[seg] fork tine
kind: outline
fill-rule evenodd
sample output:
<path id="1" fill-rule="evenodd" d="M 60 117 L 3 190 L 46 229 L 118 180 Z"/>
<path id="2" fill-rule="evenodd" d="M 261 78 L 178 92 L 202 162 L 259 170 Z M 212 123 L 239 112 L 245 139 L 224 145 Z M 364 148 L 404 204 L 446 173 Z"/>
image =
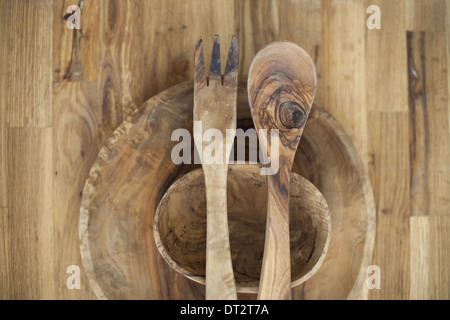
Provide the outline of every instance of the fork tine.
<path id="1" fill-rule="evenodd" d="M 232 36 L 232 37 L 228 55 L 227 60 L 224 78 L 224 85 L 227 84 L 232 84 L 236 86 L 237 86 L 238 66 L 239 55 L 238 52 L 238 44 L 237 39 L 235 35 Z"/>
<path id="2" fill-rule="evenodd" d="M 210 68 L 209 83 L 211 84 L 212 81 L 217 81 L 221 84 L 222 81 L 221 76 L 221 71 L 220 50 L 220 40 L 218 35 L 215 35 L 214 39 L 214 43 L 212 53 L 211 63 Z"/>
<path id="3" fill-rule="evenodd" d="M 196 46 L 194 58 L 194 63 L 195 67 L 194 72 L 194 90 L 197 91 L 204 87 L 207 83 L 206 82 L 206 76 L 204 60 L 202 38 L 200 38 L 197 43 Z"/>

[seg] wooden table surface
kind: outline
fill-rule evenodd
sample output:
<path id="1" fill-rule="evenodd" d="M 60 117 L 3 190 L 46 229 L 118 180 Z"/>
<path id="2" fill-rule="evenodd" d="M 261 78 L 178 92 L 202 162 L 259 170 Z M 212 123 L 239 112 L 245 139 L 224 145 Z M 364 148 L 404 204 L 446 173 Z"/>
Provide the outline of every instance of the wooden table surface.
<path id="1" fill-rule="evenodd" d="M 328 109 L 347 131 L 358 151 L 369 175 L 373 187 L 377 214 L 376 238 L 372 263 L 381 269 L 381 289 L 369 291 L 369 299 L 450 299 L 450 110 L 449 106 L 450 76 L 450 1 L 442 0 L 285 0 L 219 0 L 215 1 L 145 0 L 32 0 L 2 0 L 0 7 L 0 299 L 96 299 L 81 268 L 81 289 L 69 290 L 66 285 L 68 265 L 81 265 L 78 235 L 78 219 L 81 193 L 89 170 L 104 142 L 129 113 L 155 94 L 171 86 L 193 78 L 193 53 L 196 40 L 203 35 L 205 48 L 211 48 L 214 34 L 220 34 L 223 57 L 233 34 L 237 34 L 240 47 L 240 74 L 245 76 L 255 54 L 265 45 L 278 40 L 293 41 L 305 48 L 314 59 L 318 75 L 317 103 Z M 68 30 L 65 18 L 67 7 L 72 4 L 82 5 L 81 30 Z M 366 25 L 369 5 L 378 5 L 381 11 L 381 29 L 369 30 Z"/>

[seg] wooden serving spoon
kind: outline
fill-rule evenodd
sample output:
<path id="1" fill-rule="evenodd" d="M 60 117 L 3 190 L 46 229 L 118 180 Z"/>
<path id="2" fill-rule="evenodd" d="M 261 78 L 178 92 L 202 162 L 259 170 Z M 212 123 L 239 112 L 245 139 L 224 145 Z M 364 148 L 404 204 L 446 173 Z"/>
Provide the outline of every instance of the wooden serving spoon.
<path id="1" fill-rule="evenodd" d="M 302 48 L 295 44 L 286 42 L 275 42 L 262 49 L 255 57 L 250 68 L 248 79 L 248 91 L 250 108 L 255 128 L 258 132 L 259 141 L 263 152 L 267 155 L 271 162 L 271 167 L 276 169 L 267 178 L 268 195 L 266 236 L 258 295 L 258 299 L 267 300 L 291 299 L 290 237 L 289 232 L 289 212 L 288 208 L 290 180 L 293 160 L 314 99 L 316 86 L 316 75 L 314 65 L 310 57 Z M 272 158 L 272 146 L 279 145 L 278 159 Z M 272 135 L 274 129 L 279 129 L 279 139 Z M 267 138 L 259 129 L 267 129 Z M 278 160 L 278 170 L 274 164 Z"/>

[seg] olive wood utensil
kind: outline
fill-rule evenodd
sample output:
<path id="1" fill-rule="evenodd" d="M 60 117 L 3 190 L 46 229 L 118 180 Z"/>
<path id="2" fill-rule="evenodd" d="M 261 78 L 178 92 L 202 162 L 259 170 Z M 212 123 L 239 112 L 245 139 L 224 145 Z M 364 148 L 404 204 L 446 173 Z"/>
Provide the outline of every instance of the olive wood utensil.
<path id="1" fill-rule="evenodd" d="M 271 159 L 271 146 L 277 141 L 279 145 L 278 172 L 267 176 L 268 200 L 266 234 L 262 268 L 258 295 L 258 299 L 292 299 L 291 290 L 290 244 L 288 203 L 291 172 L 294 157 L 306 123 L 314 98 L 316 86 L 316 75 L 314 65 L 310 57 L 302 48 L 295 44 L 286 42 L 275 42 L 262 49 L 255 57 L 249 70 L 248 89 L 249 103 L 254 124 L 257 131 L 261 147 L 272 163 L 278 159 Z M 278 141 L 273 140 L 272 133 L 274 129 L 279 129 L 279 137 Z M 260 129 L 267 129 L 267 139 L 261 135 Z"/>
<path id="2" fill-rule="evenodd" d="M 203 51 L 202 38 L 197 42 L 195 54 L 194 101 L 194 113 L 193 117 L 195 121 L 201 121 L 201 131 L 196 133 L 194 121 L 194 140 L 197 149 L 202 158 L 202 166 L 205 178 L 207 206 L 207 238 L 206 261 L 206 300 L 228 300 L 237 299 L 230 249 L 227 212 L 227 198 L 226 191 L 227 183 L 228 161 L 236 129 L 236 112 L 238 69 L 238 46 L 236 37 L 232 36 L 224 77 L 221 76 L 220 49 L 219 36 L 216 35 L 214 39 L 209 78 L 206 77 Z M 223 137 L 222 141 L 214 141 L 214 143 L 221 142 L 221 148 L 215 150 L 214 156 L 203 154 L 203 150 L 212 142 L 206 142 L 205 132 L 210 129 L 219 130 Z M 226 141 L 232 141 L 228 146 Z"/>

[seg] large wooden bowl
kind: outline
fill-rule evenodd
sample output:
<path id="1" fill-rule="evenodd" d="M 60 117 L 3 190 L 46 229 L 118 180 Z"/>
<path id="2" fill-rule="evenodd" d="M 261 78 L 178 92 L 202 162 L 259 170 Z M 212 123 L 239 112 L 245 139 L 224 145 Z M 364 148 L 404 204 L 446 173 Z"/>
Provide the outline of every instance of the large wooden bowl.
<path id="1" fill-rule="evenodd" d="M 160 252 L 169 265 L 181 274 L 197 282 L 205 284 L 206 255 L 206 194 L 203 170 L 199 168 L 186 174 L 172 185 L 161 200 L 154 217 L 154 232 L 155 242 Z M 227 184 L 227 201 L 230 247 L 237 292 L 257 293 L 262 265 L 267 215 L 267 190 L 265 177 L 260 175 L 260 165 L 248 164 L 231 164 L 228 171 Z M 294 172 L 291 179 L 289 207 L 291 268 L 292 272 L 292 288 L 299 285 L 312 277 L 319 269 L 326 255 L 330 239 L 331 224 L 327 203 L 320 191 L 311 183 Z"/>
<path id="2" fill-rule="evenodd" d="M 204 286 L 179 274 L 164 261 L 155 244 L 153 232 L 154 214 L 160 201 L 167 190 L 179 178 L 200 165 L 175 165 L 171 160 L 171 150 L 179 141 L 171 141 L 172 132 L 179 127 L 192 131 L 193 82 L 187 82 L 173 87 L 150 99 L 123 122 L 100 152 L 87 180 L 83 193 L 80 214 L 79 232 L 83 264 L 91 285 L 99 299 L 204 299 Z M 365 283 L 374 245 L 375 225 L 375 211 L 372 190 L 361 162 L 349 138 L 333 117 L 323 108 L 315 105 L 312 110 L 296 155 L 293 171 L 301 175 L 314 184 L 327 200 L 333 226 L 327 254 L 320 269 L 311 279 L 293 289 L 293 299 L 351 299 L 366 298 L 367 290 Z M 246 129 L 252 126 L 245 84 L 241 84 L 238 93 L 238 127 Z M 255 294 L 239 294 L 240 298 L 256 298 Z"/>

